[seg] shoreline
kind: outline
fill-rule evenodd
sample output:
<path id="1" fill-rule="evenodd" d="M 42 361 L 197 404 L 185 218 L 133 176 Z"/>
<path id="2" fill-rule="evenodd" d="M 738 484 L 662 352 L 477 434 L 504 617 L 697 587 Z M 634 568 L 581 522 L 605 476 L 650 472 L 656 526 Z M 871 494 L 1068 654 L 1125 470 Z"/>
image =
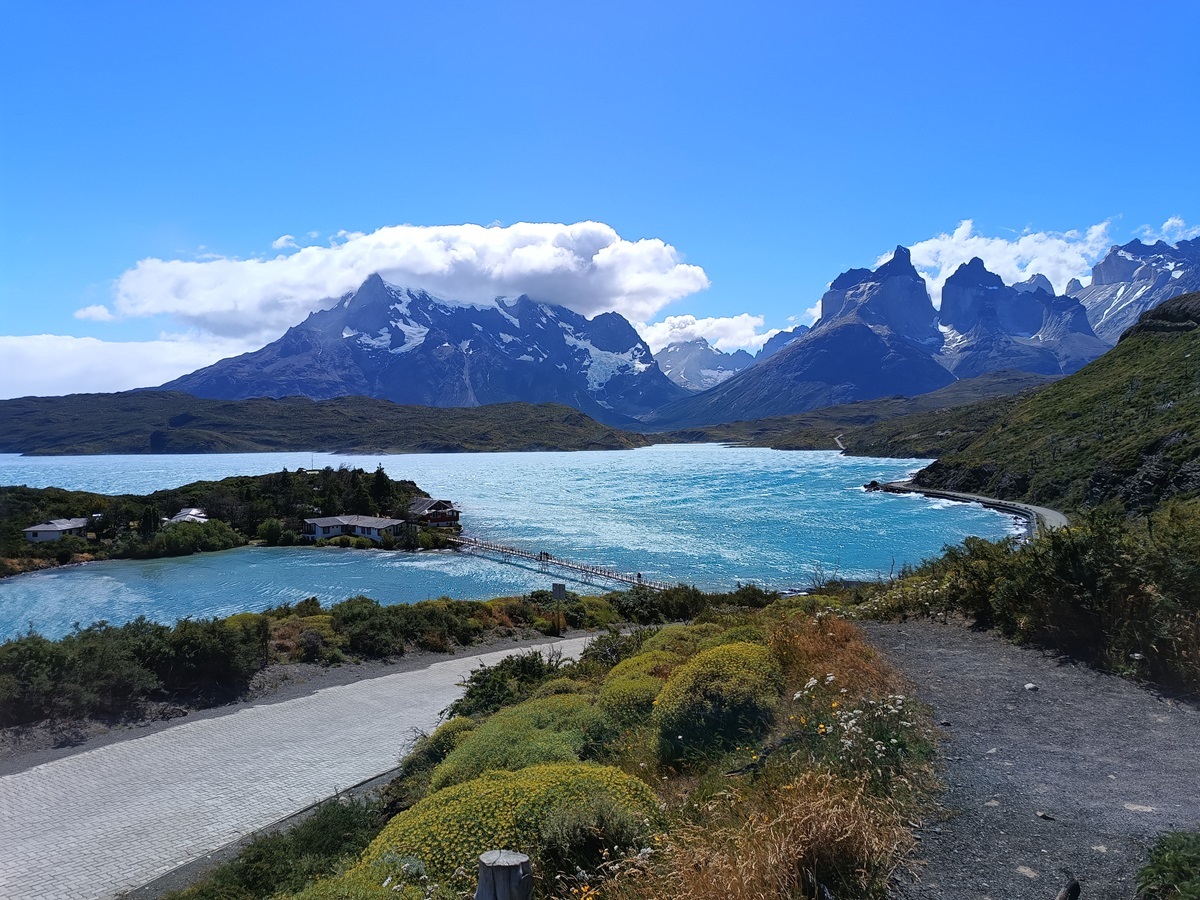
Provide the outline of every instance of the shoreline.
<path id="1" fill-rule="evenodd" d="M 931 498 L 970 503 L 977 503 L 984 507 L 1020 518 L 1025 522 L 1026 538 L 1030 539 L 1044 532 L 1069 527 L 1069 518 L 1059 510 L 974 494 L 918 486 L 912 480 L 881 483 L 873 482 L 865 487 L 869 491 L 879 491 L 896 494 L 917 494 Z"/>

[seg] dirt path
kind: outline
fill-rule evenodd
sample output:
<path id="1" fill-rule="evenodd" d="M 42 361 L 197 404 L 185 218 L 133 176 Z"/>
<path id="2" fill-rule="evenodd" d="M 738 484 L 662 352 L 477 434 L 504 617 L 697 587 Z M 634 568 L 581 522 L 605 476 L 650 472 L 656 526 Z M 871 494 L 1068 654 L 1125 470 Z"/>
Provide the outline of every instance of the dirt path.
<path id="1" fill-rule="evenodd" d="M 1200 707 L 1165 698 L 1129 682 L 1035 650 L 1015 647 L 993 634 L 927 621 L 902 623 L 863 623 L 870 638 L 913 683 L 918 697 L 932 706 L 946 736 L 943 750 L 947 791 L 941 798 L 942 814 L 922 822 L 914 863 L 916 875 L 900 877 L 895 894 L 901 900 L 964 898 L 1052 900 L 1065 882 L 1064 867 L 1082 882 L 1082 900 L 1132 900 L 1135 875 L 1156 835 L 1163 830 L 1200 828 Z"/>

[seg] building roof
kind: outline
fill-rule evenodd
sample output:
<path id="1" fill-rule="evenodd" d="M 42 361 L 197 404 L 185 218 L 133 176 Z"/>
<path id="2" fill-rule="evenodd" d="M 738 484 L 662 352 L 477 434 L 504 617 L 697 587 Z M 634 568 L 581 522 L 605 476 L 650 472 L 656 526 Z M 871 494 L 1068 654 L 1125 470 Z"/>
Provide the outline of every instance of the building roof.
<path id="1" fill-rule="evenodd" d="M 443 499 L 433 498 L 419 498 L 412 501 L 409 506 L 409 511 L 411 514 L 418 515 L 437 510 L 453 510 L 454 506 L 452 501 Z"/>
<path id="2" fill-rule="evenodd" d="M 54 519 L 47 522 L 29 526 L 22 531 L 50 531 L 54 530 L 61 531 L 82 528 L 88 525 L 89 520 L 85 516 L 80 518 L 60 519 Z"/>
<path id="3" fill-rule="evenodd" d="M 328 527 L 338 525 L 346 525 L 379 529 L 401 524 L 403 520 L 362 515 L 346 515 L 340 516 L 311 518 L 305 519 L 306 524 L 322 527 Z"/>

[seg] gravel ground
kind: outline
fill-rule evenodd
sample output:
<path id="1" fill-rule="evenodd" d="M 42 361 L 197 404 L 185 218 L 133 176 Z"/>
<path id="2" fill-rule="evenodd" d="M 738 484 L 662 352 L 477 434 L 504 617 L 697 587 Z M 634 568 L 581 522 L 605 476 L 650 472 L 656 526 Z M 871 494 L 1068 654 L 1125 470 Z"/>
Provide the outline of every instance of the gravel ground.
<path id="1" fill-rule="evenodd" d="M 901 900 L 969 898 L 1053 900 L 1070 870 L 1082 885 L 1082 900 L 1132 900 L 1136 874 L 1157 834 L 1163 830 L 1200 828 L 1200 708 L 1063 658 L 1009 644 L 994 634 L 976 632 L 961 624 L 911 620 L 903 623 L 862 623 L 870 638 L 913 683 L 917 697 L 931 706 L 945 736 L 943 778 L 947 787 L 936 810 L 921 823 L 911 871 L 898 877 L 894 895 Z"/>

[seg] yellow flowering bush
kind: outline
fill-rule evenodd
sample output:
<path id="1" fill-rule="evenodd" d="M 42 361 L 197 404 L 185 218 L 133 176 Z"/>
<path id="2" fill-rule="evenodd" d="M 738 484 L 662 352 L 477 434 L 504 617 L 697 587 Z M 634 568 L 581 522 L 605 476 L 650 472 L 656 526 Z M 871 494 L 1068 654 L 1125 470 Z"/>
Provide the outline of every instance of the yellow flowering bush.
<path id="1" fill-rule="evenodd" d="M 662 650 L 640 652 L 636 655 L 617 663 L 606 676 L 606 681 L 636 675 L 650 676 L 665 680 L 682 660 L 678 655 Z"/>
<path id="2" fill-rule="evenodd" d="M 756 625 L 743 625 L 724 630 L 717 634 L 704 640 L 699 649 L 705 650 L 726 644 L 744 642 L 762 644 L 768 644 L 768 638 L 766 632 L 760 627 Z"/>
<path id="3" fill-rule="evenodd" d="M 392 819 L 346 877 L 353 883 L 381 884 L 390 877 L 399 878 L 404 859 L 420 859 L 430 877 L 462 887 L 474 885 L 478 855 L 490 849 L 514 849 L 540 859 L 549 837 L 544 831 L 545 823 L 560 820 L 566 811 L 608 803 L 624 812 L 623 821 L 641 823 L 643 838 L 657 816 L 658 801 L 646 784 L 614 768 L 576 762 L 532 766 L 516 772 L 490 771 L 477 778 L 433 794 Z"/>
<path id="4" fill-rule="evenodd" d="M 782 673 L 769 648 L 759 644 L 738 642 L 703 651 L 678 667 L 668 680 L 658 698 L 654 713 L 654 723 L 658 731 L 660 755 L 670 761 L 731 746 L 744 736 L 761 734 L 772 724 L 782 687 Z"/>
<path id="5" fill-rule="evenodd" d="M 722 630 L 719 625 L 711 624 L 686 625 L 680 624 L 671 624 L 664 627 L 647 639 L 642 648 L 642 652 L 665 651 L 683 657 L 691 656 L 698 650 L 703 642 L 719 634 Z"/>
<path id="6" fill-rule="evenodd" d="M 488 770 L 515 770 L 539 763 L 577 761 L 587 747 L 603 741 L 611 735 L 612 729 L 602 709 L 595 705 L 592 698 L 581 694 L 561 694 L 527 701 L 495 713 L 477 728 L 466 735 L 434 770 L 430 780 L 430 789 L 435 791 L 469 780 Z"/>
<path id="7" fill-rule="evenodd" d="M 653 710 L 654 702 L 662 689 L 664 682 L 658 678 L 642 674 L 630 674 L 619 677 L 606 679 L 602 686 L 598 700 L 599 704 L 606 714 L 616 723 L 623 726 L 639 723 L 649 718 Z"/>

